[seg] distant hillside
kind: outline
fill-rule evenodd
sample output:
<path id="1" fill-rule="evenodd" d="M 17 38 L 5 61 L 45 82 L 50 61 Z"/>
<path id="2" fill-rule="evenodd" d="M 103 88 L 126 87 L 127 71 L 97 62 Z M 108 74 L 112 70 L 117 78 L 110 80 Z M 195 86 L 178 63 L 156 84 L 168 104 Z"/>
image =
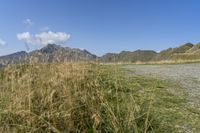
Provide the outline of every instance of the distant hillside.
<path id="1" fill-rule="evenodd" d="M 123 51 L 119 53 L 108 53 L 102 56 L 101 59 L 102 62 L 135 62 L 139 61 L 143 62 L 152 61 L 171 60 L 191 60 L 200 59 L 200 43 L 195 45 L 191 43 L 187 43 L 183 45 L 182 45 L 179 47 L 173 48 L 169 48 L 158 53 L 154 52 L 156 51 L 148 50 L 139 50 L 131 52 L 129 51 Z"/>
<path id="2" fill-rule="evenodd" d="M 175 48 L 171 48 L 164 50 L 159 53 L 158 54 L 155 60 L 165 60 L 176 59 L 180 58 L 181 59 L 184 54 L 188 52 L 187 51 L 193 48 L 194 47 L 196 46 L 190 43 L 185 43 L 187 44 L 182 45 L 179 47 Z"/>
<path id="3" fill-rule="evenodd" d="M 169 48 L 158 53 L 152 50 L 145 50 L 127 51 L 123 51 L 119 53 L 108 53 L 102 56 L 103 57 L 98 57 L 95 55 L 91 53 L 86 50 L 77 49 L 77 48 L 62 47 L 58 45 L 54 44 L 49 44 L 46 46 L 38 50 L 35 50 L 29 53 L 27 53 L 24 51 L 19 52 L 5 56 L 1 56 L 0 59 L 0 67 L 5 66 L 9 64 L 17 64 L 21 63 L 38 62 L 40 63 L 45 62 L 53 63 L 60 62 L 76 62 L 83 61 L 81 62 L 90 61 L 95 61 L 107 63 L 118 62 L 139 62 L 137 61 L 144 62 L 152 61 L 171 60 L 191 60 L 200 59 L 200 43 L 199 43 L 195 45 L 191 43 L 187 43 L 179 47 L 173 48 Z"/>
<path id="4" fill-rule="evenodd" d="M 187 43 L 179 47 L 170 49 L 171 50 L 161 51 L 159 54 L 159 58 L 157 59 L 162 60 L 167 60 L 165 59 L 170 60 L 191 60 L 200 59 L 200 44 L 196 44 L 196 45 L 189 43 Z"/>
<path id="5" fill-rule="evenodd" d="M 114 53 L 109 53 L 102 56 L 101 59 L 102 62 L 133 62 L 140 61 L 144 62 L 152 60 L 156 57 L 157 53 L 155 51 L 147 50 L 138 50 L 136 51 L 131 52 L 129 51 L 122 51 L 122 52 L 118 54 Z"/>

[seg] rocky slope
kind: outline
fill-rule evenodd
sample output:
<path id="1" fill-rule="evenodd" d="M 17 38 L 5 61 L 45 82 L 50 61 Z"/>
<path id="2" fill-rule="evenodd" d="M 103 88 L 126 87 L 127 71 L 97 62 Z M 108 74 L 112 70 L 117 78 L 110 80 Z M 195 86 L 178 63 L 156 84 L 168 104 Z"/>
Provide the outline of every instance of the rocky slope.
<path id="1" fill-rule="evenodd" d="M 92 54 L 86 50 L 74 49 L 66 47 L 62 47 L 58 45 L 54 44 L 48 44 L 48 45 L 39 50 L 36 50 L 29 53 L 23 52 L 25 51 L 15 53 L 10 55 L 0 57 L 0 67 L 5 66 L 9 64 L 16 64 L 34 62 L 39 62 L 37 63 L 48 62 L 50 63 L 55 62 L 67 62 L 86 61 L 96 61 L 97 57 L 97 56 Z"/>
<path id="2" fill-rule="evenodd" d="M 92 54 L 86 50 L 74 49 L 67 47 L 62 47 L 58 45 L 52 44 L 48 44 L 47 46 L 39 50 L 36 50 L 30 53 L 29 52 L 28 58 L 32 60 L 30 61 L 41 62 L 50 62 L 48 63 L 55 62 L 68 62 L 85 61 L 96 61 L 97 57 L 97 56 Z"/>
<path id="3" fill-rule="evenodd" d="M 19 52 L 5 56 L 1 56 L 0 59 L 0 67 L 5 66 L 9 64 L 13 64 L 24 63 L 26 61 L 28 53 L 24 52 L 26 51 L 23 51 Z"/>

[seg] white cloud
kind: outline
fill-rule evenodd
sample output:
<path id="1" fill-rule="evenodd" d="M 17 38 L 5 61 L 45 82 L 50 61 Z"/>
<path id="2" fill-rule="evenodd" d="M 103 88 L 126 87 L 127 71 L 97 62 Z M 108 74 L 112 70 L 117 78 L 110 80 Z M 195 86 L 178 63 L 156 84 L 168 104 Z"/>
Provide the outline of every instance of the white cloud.
<path id="1" fill-rule="evenodd" d="M 4 46 L 8 43 L 7 42 L 0 38 L 0 46 Z"/>
<path id="2" fill-rule="evenodd" d="M 32 35 L 28 32 L 25 32 L 17 34 L 17 38 L 20 40 L 26 42 L 24 43 L 33 44 L 40 44 L 44 45 L 51 44 L 60 44 L 64 43 L 70 38 L 70 34 L 68 34 L 64 32 L 55 32 L 50 31 L 46 32 L 42 32 L 34 35 Z"/>
<path id="3" fill-rule="evenodd" d="M 23 25 L 24 24 L 30 27 L 33 26 L 34 23 L 33 22 L 31 19 L 27 19 L 23 21 Z"/>
<path id="4" fill-rule="evenodd" d="M 54 43 L 62 43 L 66 41 L 70 38 L 70 35 L 63 32 L 57 32 L 55 33 L 50 31 L 48 32 L 43 32 L 35 35 L 35 38 L 38 39 L 39 42 L 44 45 L 51 43 L 51 44 Z"/>
<path id="5" fill-rule="evenodd" d="M 30 34 L 29 32 L 25 32 L 17 34 L 17 37 L 18 39 L 28 43 L 32 43 L 33 39 L 32 41 L 33 38 Z"/>

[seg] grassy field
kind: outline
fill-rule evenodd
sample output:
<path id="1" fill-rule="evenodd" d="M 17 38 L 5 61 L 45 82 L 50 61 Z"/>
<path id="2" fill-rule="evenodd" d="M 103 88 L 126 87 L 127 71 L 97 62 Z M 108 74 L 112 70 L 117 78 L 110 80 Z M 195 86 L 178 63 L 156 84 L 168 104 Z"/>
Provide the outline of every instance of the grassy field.
<path id="1" fill-rule="evenodd" d="M 122 69 L 118 66 L 112 65 L 101 65 L 89 63 L 68 63 L 66 64 L 42 64 L 22 65 L 10 66 L 0 70 L 0 132 L 18 132 L 22 133 L 29 132 L 34 133 L 53 132 L 57 133 L 64 132 L 78 132 L 94 133 L 99 132 L 120 133 L 124 132 L 128 133 L 167 132 L 187 132 L 191 131 L 200 132 L 200 115 L 196 109 L 188 108 L 186 104 L 186 95 L 182 88 L 177 84 L 148 77 L 135 75 L 134 71 L 130 71 Z"/>

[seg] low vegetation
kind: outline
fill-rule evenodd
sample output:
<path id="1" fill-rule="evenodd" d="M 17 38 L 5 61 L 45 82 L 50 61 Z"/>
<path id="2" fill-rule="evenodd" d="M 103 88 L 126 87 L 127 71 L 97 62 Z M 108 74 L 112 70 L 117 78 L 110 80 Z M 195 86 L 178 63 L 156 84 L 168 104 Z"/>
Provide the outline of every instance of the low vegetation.
<path id="1" fill-rule="evenodd" d="M 152 79 L 147 77 L 135 75 L 133 71 L 126 71 L 114 65 L 101 65 L 86 63 L 64 63 L 62 64 L 43 64 L 21 65 L 9 66 L 0 70 L 0 132 L 42 132 L 89 132 L 112 132 L 133 132 L 137 133 L 144 132 L 172 132 L 195 131 L 200 131 L 200 119 L 199 115 L 195 109 L 188 108 L 186 105 L 186 95 L 179 85 L 156 79 Z"/>

